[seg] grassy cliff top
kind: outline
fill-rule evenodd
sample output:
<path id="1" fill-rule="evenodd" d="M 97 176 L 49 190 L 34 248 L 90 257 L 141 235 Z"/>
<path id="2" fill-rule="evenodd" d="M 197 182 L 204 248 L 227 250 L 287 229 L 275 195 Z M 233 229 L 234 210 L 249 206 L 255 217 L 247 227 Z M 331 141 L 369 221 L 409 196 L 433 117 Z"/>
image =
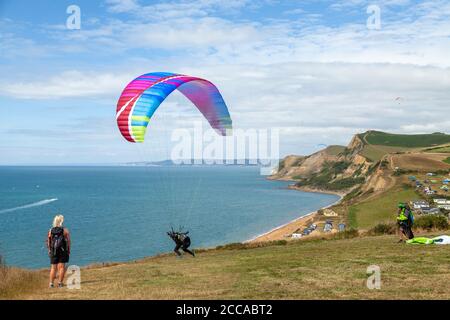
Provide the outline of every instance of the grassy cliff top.
<path id="1" fill-rule="evenodd" d="M 260 247 L 237 245 L 232 249 L 211 250 L 198 253 L 197 258 L 187 257 L 179 259 L 172 255 L 150 258 L 135 262 L 124 263 L 103 267 L 83 268 L 81 272 L 82 283 L 80 290 L 56 289 L 47 289 L 47 272 L 38 271 L 42 283 L 41 287 L 25 294 L 26 290 L 22 285 L 18 298 L 49 299 L 373 299 L 450 299 L 450 274 L 448 270 L 450 252 L 446 246 L 431 245 L 425 246 L 397 243 L 397 236 L 378 236 L 376 237 L 361 237 L 349 239 L 316 240 L 285 242 Z M 366 286 L 366 270 L 369 265 L 378 265 L 381 269 L 382 290 L 369 290 Z"/>
<path id="2" fill-rule="evenodd" d="M 407 134 L 394 134 L 377 131 L 369 131 L 360 135 L 364 142 L 374 145 L 380 145 L 394 147 L 418 148 L 429 147 L 450 143 L 450 135 L 443 133 L 421 134 L 405 135 Z"/>

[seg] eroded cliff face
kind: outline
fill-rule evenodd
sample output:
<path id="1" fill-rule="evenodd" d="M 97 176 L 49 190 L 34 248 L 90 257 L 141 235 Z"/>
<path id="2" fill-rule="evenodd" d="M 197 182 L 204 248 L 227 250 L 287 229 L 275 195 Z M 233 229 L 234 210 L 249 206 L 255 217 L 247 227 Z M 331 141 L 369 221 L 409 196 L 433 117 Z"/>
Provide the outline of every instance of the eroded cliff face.
<path id="1" fill-rule="evenodd" d="M 341 162 L 347 164 L 344 170 L 338 174 L 336 178 L 350 177 L 356 174 L 358 176 L 366 173 L 370 165 L 366 158 L 360 154 L 364 147 L 364 143 L 358 135 L 355 135 L 347 147 L 334 146 L 330 146 L 309 156 L 299 156 L 291 155 L 284 158 L 280 165 L 279 171 L 270 178 L 277 179 L 305 179 L 322 171 L 325 165 L 329 165 L 334 163 Z"/>
<path id="2" fill-rule="evenodd" d="M 339 156 L 331 154 L 329 149 L 330 147 L 326 148 L 309 156 L 299 156 L 291 155 L 284 158 L 280 165 L 279 171 L 270 178 L 276 179 L 291 180 L 289 179 L 307 178 L 321 171 L 325 162 L 334 162 L 338 160 Z"/>
<path id="3" fill-rule="evenodd" d="M 370 167 L 375 165 L 362 155 L 365 144 L 360 135 L 355 135 L 352 139 L 347 147 L 337 146 L 330 146 L 309 156 L 297 156 L 291 155 L 287 157 L 280 163 L 280 167 L 277 173 L 270 177 L 273 179 L 292 180 L 301 182 L 305 186 L 315 187 L 319 189 L 329 189 L 350 190 L 366 181 L 372 173 Z"/>

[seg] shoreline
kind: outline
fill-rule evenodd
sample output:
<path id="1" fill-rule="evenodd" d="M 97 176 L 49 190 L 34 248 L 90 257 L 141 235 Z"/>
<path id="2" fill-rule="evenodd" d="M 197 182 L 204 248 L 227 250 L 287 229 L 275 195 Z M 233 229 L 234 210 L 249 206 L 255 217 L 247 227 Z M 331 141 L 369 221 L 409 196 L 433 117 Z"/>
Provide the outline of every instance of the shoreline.
<path id="1" fill-rule="evenodd" d="M 244 241 L 244 243 L 248 243 L 263 242 L 279 240 L 290 240 L 286 236 L 287 234 L 291 234 L 298 229 L 304 227 L 312 221 L 317 215 L 318 211 L 329 208 L 340 203 L 346 194 L 347 193 L 315 189 L 307 187 L 298 187 L 290 185 L 286 188 L 293 190 L 304 192 L 318 193 L 327 194 L 331 194 L 339 196 L 338 200 L 331 204 L 310 212 L 306 214 L 296 218 L 288 222 L 278 226 L 268 231 L 254 237 L 248 240 Z"/>

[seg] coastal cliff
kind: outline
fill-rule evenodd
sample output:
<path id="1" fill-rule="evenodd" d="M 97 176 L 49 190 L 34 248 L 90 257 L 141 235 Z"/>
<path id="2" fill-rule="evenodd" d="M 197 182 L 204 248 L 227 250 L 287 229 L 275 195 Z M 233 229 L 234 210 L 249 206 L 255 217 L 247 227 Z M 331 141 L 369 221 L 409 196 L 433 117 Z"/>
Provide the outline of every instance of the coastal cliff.
<path id="1" fill-rule="evenodd" d="M 450 142 L 450 136 L 442 133 L 438 133 L 419 135 L 403 135 L 391 134 L 372 130 L 359 134 L 355 134 L 347 146 L 330 146 L 326 148 L 308 156 L 299 156 L 291 155 L 286 157 L 280 162 L 279 169 L 270 179 L 294 181 L 291 187 L 307 191 L 313 191 L 332 192 L 340 194 L 351 194 L 351 197 L 383 192 L 393 186 L 399 173 L 410 171 L 427 171 L 446 170 L 450 167 L 443 162 L 445 154 L 430 153 L 429 148 L 440 150 L 436 146 L 444 146 Z"/>
<path id="2" fill-rule="evenodd" d="M 365 182 L 370 169 L 374 164 L 369 161 L 361 154 L 365 144 L 359 135 L 355 135 L 347 147 L 334 145 L 328 147 L 309 156 L 297 156 L 291 155 L 285 158 L 280 162 L 280 166 L 278 172 L 271 176 L 270 179 L 289 180 L 296 181 L 295 186 L 304 190 L 328 191 L 344 194 Z"/>

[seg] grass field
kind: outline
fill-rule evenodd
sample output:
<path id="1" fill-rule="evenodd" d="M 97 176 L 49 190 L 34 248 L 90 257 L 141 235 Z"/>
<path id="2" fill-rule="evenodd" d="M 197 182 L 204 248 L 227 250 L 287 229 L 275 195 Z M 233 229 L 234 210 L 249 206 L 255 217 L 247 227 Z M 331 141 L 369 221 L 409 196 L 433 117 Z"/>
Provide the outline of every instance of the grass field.
<path id="1" fill-rule="evenodd" d="M 427 134 L 407 135 L 397 134 L 393 134 L 376 131 L 371 131 L 365 135 L 365 139 L 369 144 L 390 146 L 397 147 L 417 148 L 422 147 L 429 147 L 437 145 L 445 144 L 450 142 L 450 135 L 445 134 L 441 133 Z"/>
<path id="2" fill-rule="evenodd" d="M 379 161 L 386 153 L 385 151 L 375 147 L 371 145 L 365 145 L 362 151 L 361 150 L 361 155 L 373 162 Z"/>
<path id="3" fill-rule="evenodd" d="M 450 164 L 450 157 L 448 157 L 442 161 L 446 162 L 444 163 Z"/>
<path id="4" fill-rule="evenodd" d="M 354 205 L 349 208 L 349 222 L 353 228 L 368 229 L 373 227 L 380 222 L 391 222 L 395 221 L 395 214 L 396 216 L 398 202 L 408 202 L 408 201 L 420 198 L 412 188 L 404 189 L 398 186 L 387 191 L 378 197 L 371 200 Z"/>
<path id="5" fill-rule="evenodd" d="M 43 280 L 42 276 L 39 273 L 31 271 L 15 268 L 11 268 L 4 265 L 0 263 L 0 299 L 10 299 L 19 298 L 41 288 L 42 288 Z"/>
<path id="6" fill-rule="evenodd" d="M 450 146 L 442 146 L 444 147 L 431 148 L 425 149 L 425 152 L 430 153 L 450 153 Z"/>
<path id="7" fill-rule="evenodd" d="M 117 264 L 112 266 L 84 268 L 81 272 L 82 283 L 80 290 L 58 289 L 46 289 L 47 272 L 38 272 L 42 278 L 42 287 L 32 293 L 22 294 L 20 298 L 33 299 L 397 299 L 450 299 L 450 273 L 448 267 L 450 252 L 446 246 L 416 246 L 397 243 L 397 238 L 393 236 L 379 236 L 337 240 L 315 240 L 290 242 L 284 245 L 274 245 L 257 248 L 234 250 L 212 250 L 199 253 L 197 258 L 186 257 L 178 259 L 172 255 L 152 258 L 132 263 Z M 378 265 L 381 269 L 381 290 L 369 290 L 366 286 L 366 270 L 369 265 Z"/>
<path id="8" fill-rule="evenodd" d="M 422 153 L 412 153 L 410 154 L 403 154 L 399 155 L 395 154 L 391 156 L 393 166 L 398 167 L 404 170 L 411 170 L 415 171 L 424 172 L 442 170 L 449 170 L 450 166 L 442 161 L 446 158 L 445 155 L 440 154 Z"/>
<path id="9" fill-rule="evenodd" d="M 361 153 L 362 155 L 373 162 L 375 162 L 381 160 L 385 155 L 389 153 L 402 152 L 407 151 L 412 149 L 408 148 L 402 147 L 397 147 L 378 145 L 365 145 Z"/>
<path id="10" fill-rule="evenodd" d="M 345 150 L 345 147 L 343 146 L 335 145 L 331 145 L 326 148 L 328 154 L 333 155 L 337 155 Z"/>

